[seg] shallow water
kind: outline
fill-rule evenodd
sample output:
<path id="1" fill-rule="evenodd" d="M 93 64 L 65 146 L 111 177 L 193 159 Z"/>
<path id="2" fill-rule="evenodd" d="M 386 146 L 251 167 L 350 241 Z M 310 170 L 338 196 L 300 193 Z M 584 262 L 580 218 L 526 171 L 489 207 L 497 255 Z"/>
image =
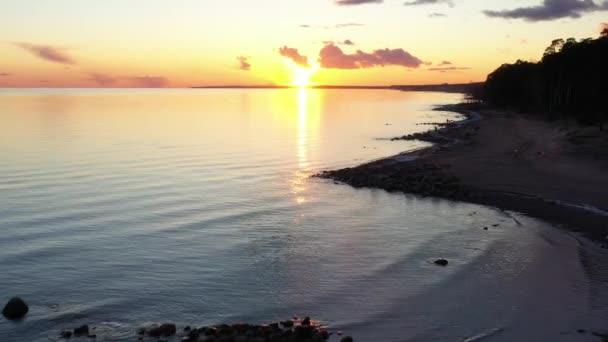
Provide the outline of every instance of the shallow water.
<path id="1" fill-rule="evenodd" d="M 136 328 L 145 322 L 172 320 L 179 324 L 202 325 L 239 321 L 266 322 L 302 314 L 311 316 L 362 341 L 455 341 L 486 334 L 494 341 L 533 340 L 577 340 L 590 337 L 575 332 L 589 323 L 591 288 L 580 262 L 578 239 L 536 220 L 480 206 L 394 194 L 373 190 L 360 190 L 309 177 L 320 170 L 347 166 L 425 146 L 419 142 L 377 140 L 428 129 L 419 123 L 452 120 L 458 115 L 430 111 L 431 105 L 459 101 L 460 95 L 369 90 L 0 90 L 0 301 L 19 294 L 32 305 L 27 319 L 19 324 L 0 320 L 1 341 L 45 341 L 57 338 L 58 331 L 85 323 L 98 327 L 98 341 L 131 339 Z M 448 268 L 437 267 L 430 262 L 439 256 L 450 260 Z"/>

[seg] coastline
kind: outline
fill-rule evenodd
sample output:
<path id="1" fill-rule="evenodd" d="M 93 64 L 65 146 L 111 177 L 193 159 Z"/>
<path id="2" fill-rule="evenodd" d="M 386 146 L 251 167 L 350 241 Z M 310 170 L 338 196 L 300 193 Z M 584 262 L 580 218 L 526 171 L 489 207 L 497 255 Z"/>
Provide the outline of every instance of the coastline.
<path id="1" fill-rule="evenodd" d="M 463 115 L 464 119 L 456 122 L 438 123 L 434 129 L 406 136 L 392 138 L 389 140 L 420 140 L 434 143 L 430 147 L 377 160 L 354 167 L 322 172 L 314 176 L 350 185 L 356 188 L 377 188 L 392 192 L 399 192 L 479 204 L 518 212 L 550 222 L 574 231 L 581 232 L 597 241 L 605 242 L 608 234 L 608 198 L 601 189 L 608 189 L 608 177 L 605 176 L 608 164 L 605 160 L 607 134 L 603 132 L 594 133 L 594 127 L 582 127 L 570 122 L 552 122 L 474 104 L 461 104 L 438 106 L 434 110 L 449 111 Z M 598 140 L 576 141 L 579 137 L 587 138 L 592 136 L 604 142 L 594 147 Z"/>

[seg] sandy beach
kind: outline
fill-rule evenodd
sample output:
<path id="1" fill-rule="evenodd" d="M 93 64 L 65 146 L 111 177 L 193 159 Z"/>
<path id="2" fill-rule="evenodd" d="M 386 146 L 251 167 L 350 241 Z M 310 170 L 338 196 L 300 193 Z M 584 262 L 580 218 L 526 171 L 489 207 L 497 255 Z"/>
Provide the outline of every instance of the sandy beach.
<path id="1" fill-rule="evenodd" d="M 325 172 L 319 175 L 358 187 L 369 187 L 451 199 L 493 206 L 506 210 L 513 210 L 585 233 L 602 243 L 608 234 L 608 179 L 607 175 L 608 134 L 592 126 L 584 127 L 569 121 L 547 121 L 506 111 L 461 104 L 436 109 L 459 112 L 468 118 L 464 122 L 448 124 L 422 134 L 393 138 L 409 140 L 416 139 L 434 142 L 434 147 L 404 155 L 394 156 L 355 167 Z"/>

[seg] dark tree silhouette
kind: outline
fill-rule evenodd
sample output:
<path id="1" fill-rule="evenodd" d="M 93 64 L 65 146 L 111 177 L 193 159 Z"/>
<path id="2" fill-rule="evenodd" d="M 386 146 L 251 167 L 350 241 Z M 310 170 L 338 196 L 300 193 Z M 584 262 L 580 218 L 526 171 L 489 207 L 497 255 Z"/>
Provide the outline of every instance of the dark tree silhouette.
<path id="1" fill-rule="evenodd" d="M 608 27 L 606 27 L 602 30 L 601 35 L 603 37 L 608 37 Z"/>
<path id="2" fill-rule="evenodd" d="M 581 122 L 598 124 L 601 130 L 608 116 L 608 32 L 597 39 L 584 39 L 577 42 L 574 38 L 553 40 L 550 46 L 545 50 L 542 60 L 538 63 L 518 61 L 514 64 L 504 64 L 489 75 L 485 83 L 483 97 L 484 101 L 497 106 L 508 107 L 525 112 L 545 113 L 551 116 L 568 116 L 577 118 Z"/>

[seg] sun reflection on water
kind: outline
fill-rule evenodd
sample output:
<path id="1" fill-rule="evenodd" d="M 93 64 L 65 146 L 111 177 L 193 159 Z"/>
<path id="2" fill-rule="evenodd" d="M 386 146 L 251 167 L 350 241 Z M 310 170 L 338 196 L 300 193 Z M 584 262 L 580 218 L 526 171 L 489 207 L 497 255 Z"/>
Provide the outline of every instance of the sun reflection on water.
<path id="1" fill-rule="evenodd" d="M 305 195 L 306 187 L 306 180 L 311 176 L 311 171 L 308 153 L 309 153 L 309 147 L 308 106 L 308 91 L 305 87 L 298 90 L 298 119 L 296 144 L 297 150 L 296 155 L 298 163 L 298 167 L 294 175 L 292 182 L 292 191 L 295 195 L 295 199 L 296 203 L 301 204 L 306 203 L 307 199 Z"/>

